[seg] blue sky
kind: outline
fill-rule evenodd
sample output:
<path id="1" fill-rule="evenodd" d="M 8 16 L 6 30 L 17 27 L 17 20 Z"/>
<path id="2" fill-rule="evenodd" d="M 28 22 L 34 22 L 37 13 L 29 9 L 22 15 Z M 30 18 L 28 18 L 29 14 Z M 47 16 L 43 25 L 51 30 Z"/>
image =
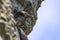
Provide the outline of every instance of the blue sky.
<path id="1" fill-rule="evenodd" d="M 60 40 L 60 0 L 44 0 L 46 1 L 42 2 L 41 6 L 38 10 L 37 12 L 38 16 L 38 19 L 35 26 L 34 25 L 33 31 L 29 34 L 31 35 L 28 35 L 29 40 Z"/>

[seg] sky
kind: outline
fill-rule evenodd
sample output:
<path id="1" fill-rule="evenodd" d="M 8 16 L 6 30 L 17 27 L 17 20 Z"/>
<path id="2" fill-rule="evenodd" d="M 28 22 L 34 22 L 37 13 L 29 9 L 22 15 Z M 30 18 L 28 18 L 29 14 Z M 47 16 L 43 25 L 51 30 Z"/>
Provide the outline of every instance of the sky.
<path id="1" fill-rule="evenodd" d="M 28 35 L 28 39 L 31 40 L 60 40 L 60 0 L 46 0 L 41 3 L 41 7 L 39 8 L 37 12 L 38 16 L 38 19 L 34 27 L 32 32 Z"/>

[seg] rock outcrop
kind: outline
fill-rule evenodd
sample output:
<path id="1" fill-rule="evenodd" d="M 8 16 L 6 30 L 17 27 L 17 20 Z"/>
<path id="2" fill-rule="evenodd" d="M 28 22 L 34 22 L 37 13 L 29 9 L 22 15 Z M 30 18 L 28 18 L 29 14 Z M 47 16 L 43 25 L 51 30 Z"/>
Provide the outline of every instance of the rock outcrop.
<path id="1" fill-rule="evenodd" d="M 28 36 L 29 34 L 32 30 L 34 25 L 35 25 L 37 18 L 37 11 L 41 4 L 41 2 L 44 0 L 0 0 L 0 35 L 3 39 L 4 40 L 20 40 L 20 38 L 23 38 L 21 40 L 28 40 L 27 38 L 27 34 Z M 23 31 L 23 32 L 22 33 L 22 31 Z M 21 35 L 20 36 L 20 34 L 21 34 Z M 13 37 L 13 38 L 12 39 L 12 37 Z"/>
<path id="2" fill-rule="evenodd" d="M 13 4 L 15 8 L 15 12 L 17 10 L 18 11 L 16 15 L 15 16 L 16 18 L 15 18 L 18 22 L 18 24 L 20 28 L 22 28 L 27 35 L 32 31 L 34 25 L 35 25 L 37 18 L 37 11 L 41 4 L 41 2 L 44 0 L 17 0 L 19 1 L 15 0 L 14 4 Z M 16 5 L 16 6 L 15 7 L 15 5 Z M 15 14 L 15 13 L 14 12 L 14 14 Z M 18 16 L 18 15 L 19 15 L 20 16 Z M 18 20 L 19 20 L 20 21 L 18 21 Z M 16 17 L 16 16 L 17 16 L 17 17 Z"/>

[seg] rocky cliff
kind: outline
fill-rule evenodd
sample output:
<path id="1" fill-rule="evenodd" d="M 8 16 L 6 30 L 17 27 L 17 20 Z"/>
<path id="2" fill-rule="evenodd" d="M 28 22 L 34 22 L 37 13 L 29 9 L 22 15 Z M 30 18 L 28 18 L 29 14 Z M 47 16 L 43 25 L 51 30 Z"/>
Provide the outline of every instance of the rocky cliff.
<path id="1" fill-rule="evenodd" d="M 16 21 L 17 24 L 16 25 L 18 25 L 19 27 L 22 28 L 27 35 L 32 31 L 34 25 L 35 25 L 37 19 L 37 10 L 40 7 L 41 3 L 43 0 L 0 0 L 0 12 L 4 12 L 4 15 L 1 17 L 4 18 L 5 20 L 8 20 L 9 18 L 7 19 L 8 16 L 10 17 L 10 15 L 12 13 L 14 17 L 14 19 Z M 6 13 L 9 15 L 6 15 Z M 7 17 L 6 16 L 7 16 Z M 14 23 L 13 24 L 14 24 Z"/>
<path id="2" fill-rule="evenodd" d="M 43 0 L 0 0 L 0 35 L 3 38 L 3 40 L 12 40 L 13 39 L 13 40 L 19 40 L 20 38 L 19 38 L 20 36 L 22 37 L 22 40 L 27 40 L 27 38 L 26 35 L 29 35 L 29 33 L 32 31 L 34 25 L 35 25 L 37 19 L 37 11 L 41 4 L 41 3 Z M 22 31 L 23 30 L 24 32 L 21 32 L 19 30 L 21 30 Z M 21 35 L 19 33 L 21 33 Z M 21 29 L 23 29 L 21 30 Z M 25 34 L 26 33 L 26 35 Z M 25 33 L 24 33 L 25 32 Z M 22 36 L 21 36 L 22 35 Z M 24 35 L 24 36 L 23 35 Z M 26 37 L 26 38 L 25 37 Z M 25 38 L 25 39 L 24 38 Z"/>
<path id="3" fill-rule="evenodd" d="M 18 18 L 22 20 L 21 23 L 18 24 L 22 26 L 18 26 L 22 28 L 27 35 L 32 31 L 34 25 L 35 25 L 37 18 L 37 11 L 41 4 L 41 2 L 44 0 L 20 0 L 18 1 L 16 0 L 15 4 L 17 2 L 18 5 L 17 6 L 21 5 L 20 6 L 19 8 L 18 6 L 18 10 L 26 11 L 24 12 L 27 13 L 23 15 Z M 23 12 L 22 11 L 22 13 L 23 13 Z M 23 17 L 23 18 L 22 19 L 22 17 Z M 20 20 L 19 19 L 19 21 L 20 21 Z"/>

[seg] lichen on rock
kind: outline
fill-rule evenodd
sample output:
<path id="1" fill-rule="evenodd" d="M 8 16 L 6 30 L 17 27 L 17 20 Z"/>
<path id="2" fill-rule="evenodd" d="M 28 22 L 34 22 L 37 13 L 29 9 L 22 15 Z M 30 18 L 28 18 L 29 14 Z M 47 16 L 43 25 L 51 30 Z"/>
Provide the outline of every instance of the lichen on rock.
<path id="1" fill-rule="evenodd" d="M 22 1 L 23 3 L 23 7 L 22 4 L 21 3 L 20 4 L 23 8 L 23 12 L 24 10 L 26 12 L 25 16 L 26 14 L 26 17 L 23 15 L 19 17 L 18 17 L 21 21 L 21 23 L 22 25 L 18 27 L 21 27 L 27 35 L 32 31 L 34 25 L 35 25 L 37 18 L 37 11 L 41 4 L 41 2 L 44 0 L 21 0 L 19 1 L 21 2 Z M 28 13 L 29 15 L 30 16 L 27 15 Z M 17 2 L 19 3 L 18 0 Z M 19 14 L 20 14 L 20 13 L 19 12 Z"/>
<path id="2" fill-rule="evenodd" d="M 32 30 L 34 25 L 35 25 L 37 18 L 37 11 L 41 4 L 41 2 L 44 0 L 0 0 L 0 36 L 1 36 L 5 37 L 5 39 L 3 40 L 12 40 L 13 39 L 14 40 L 16 37 L 17 39 L 16 40 L 19 40 L 20 35 L 19 32 L 18 28 L 19 29 L 21 29 L 25 32 L 21 32 L 21 36 L 22 35 L 21 37 L 22 37 L 22 39 L 24 40 L 24 39 L 25 36 L 26 38 L 25 39 L 26 40 L 27 40 L 27 38 L 26 35 L 30 35 L 29 34 Z M 13 37 L 12 39 L 9 39 L 9 36 L 10 36 L 10 38 Z M 19 35 L 17 35 L 18 33 Z M 23 37 L 22 36 L 23 36 L 24 35 L 24 37 Z M 6 37 L 8 37 L 7 39 Z M 16 35 L 16 33 L 17 33 L 17 34 Z M 26 34 L 25 34 L 25 33 L 26 33 Z"/>

